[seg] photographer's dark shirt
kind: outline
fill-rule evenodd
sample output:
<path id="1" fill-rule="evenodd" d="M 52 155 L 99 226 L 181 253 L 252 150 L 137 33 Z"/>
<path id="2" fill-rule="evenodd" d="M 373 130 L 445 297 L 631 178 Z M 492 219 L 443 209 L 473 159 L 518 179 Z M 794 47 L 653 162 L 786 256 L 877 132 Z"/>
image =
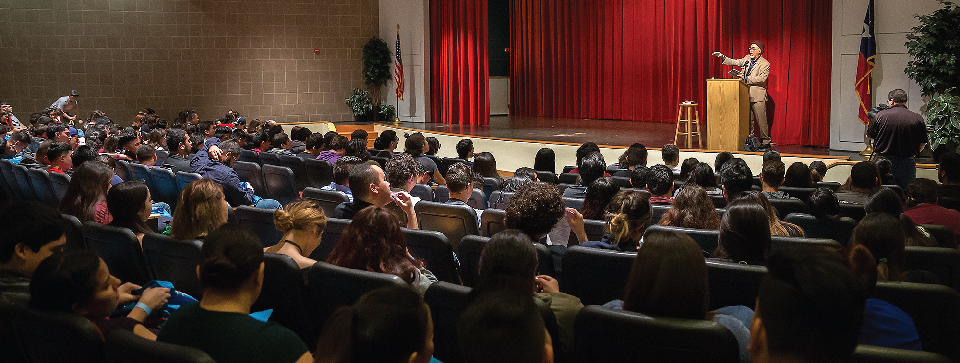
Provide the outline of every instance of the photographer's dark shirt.
<path id="1" fill-rule="evenodd" d="M 910 158 L 919 153 L 920 145 L 928 142 L 926 127 L 922 117 L 917 113 L 910 111 L 901 103 L 877 114 L 876 120 L 868 125 L 867 136 L 874 139 L 874 150 L 878 155 Z"/>

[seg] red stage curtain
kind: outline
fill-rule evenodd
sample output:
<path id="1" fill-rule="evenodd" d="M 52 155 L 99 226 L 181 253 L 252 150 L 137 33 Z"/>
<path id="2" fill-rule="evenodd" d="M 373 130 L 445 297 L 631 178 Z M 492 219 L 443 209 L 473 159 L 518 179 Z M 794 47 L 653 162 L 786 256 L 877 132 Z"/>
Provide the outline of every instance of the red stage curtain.
<path id="1" fill-rule="evenodd" d="M 431 115 L 433 122 L 456 124 L 483 125 L 489 124 L 488 46 L 489 42 L 488 29 L 488 11 L 487 0 L 435 0 L 430 2 L 431 18 Z"/>
<path id="2" fill-rule="evenodd" d="M 783 144 L 828 145 L 829 128 L 832 1 L 748 0 L 740 2 L 716 0 L 511 0 L 511 105 L 513 115 L 555 117 L 613 119 L 675 123 L 678 104 L 686 99 L 700 103 L 701 121 L 705 121 L 705 80 L 712 77 L 722 78 L 730 68 L 709 54 L 716 50 L 738 58 L 745 54 L 751 39 L 761 39 L 769 50 L 764 55 L 772 64 L 769 91 L 768 115 L 774 141 Z"/>

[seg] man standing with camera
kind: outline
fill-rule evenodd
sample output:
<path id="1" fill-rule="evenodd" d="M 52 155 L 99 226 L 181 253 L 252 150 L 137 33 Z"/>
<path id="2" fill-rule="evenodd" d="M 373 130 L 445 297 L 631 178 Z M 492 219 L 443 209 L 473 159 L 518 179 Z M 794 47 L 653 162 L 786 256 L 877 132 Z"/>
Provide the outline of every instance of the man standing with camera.
<path id="1" fill-rule="evenodd" d="M 904 188 L 916 177 L 916 163 L 914 158 L 926 145 L 928 141 L 925 123 L 920 114 L 908 110 L 905 105 L 908 100 L 907 93 L 901 89 L 896 89 L 889 92 L 888 97 L 888 104 L 891 108 L 878 112 L 875 120 L 869 124 L 867 130 L 867 136 L 874 140 L 874 153 L 885 157 L 891 161 L 893 167 L 892 172 L 898 185 Z"/>

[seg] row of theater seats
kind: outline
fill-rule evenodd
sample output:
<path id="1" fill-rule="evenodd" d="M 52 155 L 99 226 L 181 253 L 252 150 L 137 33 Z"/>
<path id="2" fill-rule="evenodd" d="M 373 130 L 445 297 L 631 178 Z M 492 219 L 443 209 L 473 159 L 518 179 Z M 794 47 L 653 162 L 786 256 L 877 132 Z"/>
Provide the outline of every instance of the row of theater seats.
<path id="1" fill-rule="evenodd" d="M 50 174 L 44 170 L 27 168 L 4 159 L 0 161 L 0 169 L 2 169 L 2 177 L 0 177 L 0 190 L 10 199 L 39 201 L 57 208 L 65 193 L 71 178 L 67 174 L 56 173 Z"/>
<path id="2" fill-rule="evenodd" d="M 558 276 L 562 291 L 580 297 L 587 306 L 576 316 L 574 357 L 566 357 L 575 362 L 625 362 L 646 356 L 668 361 L 737 362 L 737 345 L 729 331 L 711 322 L 676 319 L 644 317 L 634 313 L 608 310 L 595 305 L 620 297 L 635 254 L 576 247 L 570 248 L 564 257 L 562 275 Z M 266 253 L 264 289 L 253 310 L 275 309 L 271 319 L 293 330 L 309 343 L 315 342 L 323 322 L 336 307 L 353 303 L 363 293 L 380 287 L 406 285 L 397 276 L 343 268 L 319 262 L 303 274 L 289 257 Z M 199 288 L 194 271 L 199 258 L 200 243 L 196 241 L 176 241 L 164 236 L 147 234 L 140 255 L 136 238 L 128 231 L 89 223 L 71 232 L 81 235 L 79 245 L 74 234 L 68 241 L 68 248 L 92 248 L 103 256 L 113 273 L 128 282 L 154 278 L 173 281 L 179 290 L 199 296 Z M 960 338 L 960 293 L 943 285 L 880 282 L 877 286 L 876 297 L 898 306 L 915 320 L 925 351 L 939 354 L 909 352 L 864 346 L 858 349 L 858 362 L 909 361 L 936 362 L 960 358 L 960 347 L 954 343 Z M 127 337 L 111 337 L 104 349 L 92 325 L 76 317 L 19 310 L 4 306 L 2 323 L 12 326 L 7 332 L 15 331 L 25 351 L 32 355 L 64 354 L 77 350 L 82 353 L 69 355 L 71 361 L 102 361 L 102 354 L 110 357 L 120 338 L 121 353 L 126 349 L 165 357 L 162 346 Z M 430 287 L 425 296 L 434 318 L 436 357 L 445 362 L 459 362 L 455 330 L 456 319 L 471 288 L 460 284 L 448 275 Z M 736 304 L 752 306 L 766 268 L 708 260 L 711 308 Z M 424 258 L 433 271 L 443 275 L 440 261 L 446 260 L 455 275 L 456 268 L 450 245 L 442 234 L 429 231 L 404 230 L 412 253 L 417 257 Z M 460 273 L 468 283 L 475 280 L 480 253 L 489 237 L 467 236 L 460 243 Z M 321 244 L 311 257 L 323 261 L 349 220 L 330 219 Z M 837 242 L 785 239 L 775 242 L 775 246 L 790 243 L 837 246 Z M 203 355 L 188 349 L 179 353 L 184 362 L 206 361 Z M 555 335 L 555 318 L 545 309 L 544 314 Z M 550 253 L 541 248 L 541 258 Z M 143 356 L 144 361 L 157 361 Z M 141 262 L 141 267 L 130 267 Z"/>

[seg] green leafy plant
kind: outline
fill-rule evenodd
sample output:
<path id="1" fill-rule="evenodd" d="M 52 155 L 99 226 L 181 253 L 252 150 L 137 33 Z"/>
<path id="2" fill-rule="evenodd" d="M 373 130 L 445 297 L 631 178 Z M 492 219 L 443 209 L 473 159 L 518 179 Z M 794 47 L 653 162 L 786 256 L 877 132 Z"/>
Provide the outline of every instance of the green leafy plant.
<path id="1" fill-rule="evenodd" d="M 932 149 L 936 149 L 940 145 L 950 143 L 948 142 L 960 143 L 960 96 L 954 93 L 955 89 L 952 88 L 931 99 L 927 103 L 927 124 L 929 131 L 929 137 Z"/>
<path id="2" fill-rule="evenodd" d="M 950 1 L 940 0 L 944 7 L 928 15 L 917 15 L 920 24 L 912 29 L 912 33 L 907 35 L 908 40 L 905 44 L 912 59 L 903 71 L 920 86 L 923 96 L 934 97 L 927 102 L 926 113 L 930 140 L 932 149 L 949 142 L 960 143 L 960 90 L 960 7 Z"/>
<path id="3" fill-rule="evenodd" d="M 394 105 L 381 104 L 379 108 L 379 113 L 384 121 L 394 121 L 396 116 L 396 109 Z"/>
<path id="4" fill-rule="evenodd" d="M 378 37 L 373 37 L 364 46 L 362 50 L 363 68 L 363 75 L 367 86 L 371 88 L 371 94 L 374 105 L 380 106 L 381 102 L 381 88 L 385 86 L 392 77 L 390 70 L 390 65 L 392 61 L 392 54 L 386 42 L 382 39 Z"/>
<path id="5" fill-rule="evenodd" d="M 369 93 L 365 90 L 355 88 L 350 96 L 345 99 L 347 105 L 352 111 L 355 117 L 361 117 L 366 116 L 369 112 L 373 110 L 373 105 Z"/>

